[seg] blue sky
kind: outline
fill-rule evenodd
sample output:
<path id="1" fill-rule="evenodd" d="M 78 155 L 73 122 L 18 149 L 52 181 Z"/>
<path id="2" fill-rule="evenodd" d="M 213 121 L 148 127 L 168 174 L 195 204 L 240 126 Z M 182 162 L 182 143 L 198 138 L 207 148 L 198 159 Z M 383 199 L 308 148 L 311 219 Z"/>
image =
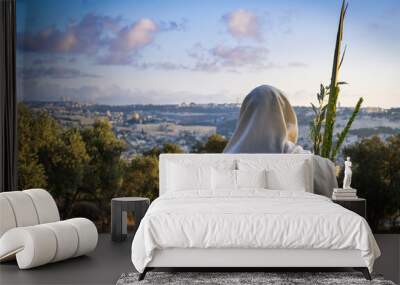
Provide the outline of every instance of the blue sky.
<path id="1" fill-rule="evenodd" d="M 307 105 L 314 100 L 320 83 L 329 83 L 338 18 L 341 2 L 336 0 L 304 1 L 191 1 L 69 0 L 17 0 L 18 62 L 18 88 L 19 98 L 25 100 L 58 100 L 64 97 L 85 102 L 112 104 L 210 102 L 240 102 L 249 91 L 261 84 L 271 84 L 283 90 L 293 105 Z M 399 107 L 400 103 L 398 82 L 400 62 L 400 1 L 351 0 L 345 24 L 344 44 L 347 44 L 347 51 L 341 74 L 341 80 L 348 82 L 342 89 L 341 105 L 352 107 L 360 96 L 364 97 L 366 106 Z"/>

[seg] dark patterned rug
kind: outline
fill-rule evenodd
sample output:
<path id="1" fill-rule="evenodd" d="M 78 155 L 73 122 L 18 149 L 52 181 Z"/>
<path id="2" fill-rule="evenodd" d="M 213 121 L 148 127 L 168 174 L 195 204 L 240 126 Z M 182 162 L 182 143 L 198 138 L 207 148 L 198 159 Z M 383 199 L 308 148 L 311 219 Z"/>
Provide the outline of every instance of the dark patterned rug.
<path id="1" fill-rule="evenodd" d="M 373 280 L 371 281 L 366 280 L 361 273 L 357 272 L 148 272 L 144 280 L 138 282 L 138 273 L 134 273 L 122 274 L 116 285 L 126 285 L 141 284 L 139 285 L 154 284 L 160 285 L 167 284 L 177 285 L 192 284 L 197 284 L 230 285 L 235 284 L 239 285 L 254 284 L 281 285 L 313 284 L 336 285 L 356 285 L 360 284 L 377 285 L 396 285 L 392 281 L 384 280 L 382 276 L 372 274 Z"/>

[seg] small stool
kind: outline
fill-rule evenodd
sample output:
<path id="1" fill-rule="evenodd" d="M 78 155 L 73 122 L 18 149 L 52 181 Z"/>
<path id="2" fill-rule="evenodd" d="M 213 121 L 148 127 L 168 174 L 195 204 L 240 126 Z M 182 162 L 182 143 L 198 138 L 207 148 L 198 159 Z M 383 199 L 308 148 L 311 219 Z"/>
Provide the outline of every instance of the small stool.
<path id="1" fill-rule="evenodd" d="M 135 217 L 135 233 L 137 229 L 141 220 L 144 216 L 150 204 L 150 200 L 148 198 L 138 197 L 121 197 L 119 198 L 113 198 L 111 202 L 111 229 L 112 241 L 124 241 L 127 237 L 127 212 L 129 211 L 133 213 Z"/>

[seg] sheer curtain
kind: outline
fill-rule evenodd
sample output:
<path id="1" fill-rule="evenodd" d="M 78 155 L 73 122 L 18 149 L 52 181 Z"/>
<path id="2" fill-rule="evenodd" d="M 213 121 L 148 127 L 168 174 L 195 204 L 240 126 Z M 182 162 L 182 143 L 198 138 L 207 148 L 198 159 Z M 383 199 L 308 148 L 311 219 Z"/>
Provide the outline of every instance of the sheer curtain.
<path id="1" fill-rule="evenodd" d="M 16 162 L 17 158 L 16 107 L 17 102 L 16 95 L 16 5 L 15 0 L 1 0 L 0 3 L 0 191 L 10 191 L 17 190 L 17 179 Z"/>

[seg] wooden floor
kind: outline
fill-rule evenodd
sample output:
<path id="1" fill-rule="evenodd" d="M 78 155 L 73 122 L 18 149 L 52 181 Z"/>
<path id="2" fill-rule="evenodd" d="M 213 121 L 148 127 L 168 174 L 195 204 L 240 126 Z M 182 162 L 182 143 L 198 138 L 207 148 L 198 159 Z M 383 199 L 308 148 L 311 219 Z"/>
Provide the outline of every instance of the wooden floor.
<path id="1" fill-rule="evenodd" d="M 112 242 L 109 234 L 100 234 L 97 250 L 87 256 L 80 257 L 28 270 L 19 270 L 15 262 L 4 263 L 0 265 L 0 285 L 23 284 L 115 284 L 121 274 L 125 272 L 133 272 L 134 268 L 131 262 L 130 255 L 131 240 L 119 243 Z M 376 235 L 377 241 L 381 249 L 383 256 L 376 261 L 375 268 L 375 272 L 384 274 L 385 278 L 400 284 L 400 235 Z"/>

